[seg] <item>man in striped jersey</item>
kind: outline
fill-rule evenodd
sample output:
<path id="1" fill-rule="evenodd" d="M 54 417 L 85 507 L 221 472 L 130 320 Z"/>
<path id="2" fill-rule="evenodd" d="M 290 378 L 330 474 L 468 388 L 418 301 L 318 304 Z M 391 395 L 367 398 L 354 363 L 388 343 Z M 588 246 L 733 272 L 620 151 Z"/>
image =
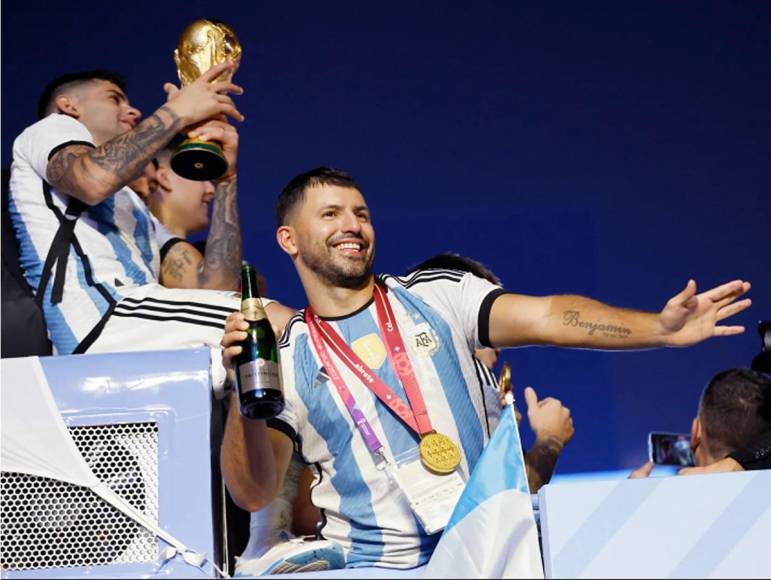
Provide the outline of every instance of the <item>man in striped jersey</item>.
<path id="1" fill-rule="evenodd" d="M 168 101 L 140 123 L 140 112 L 130 104 L 121 79 L 109 71 L 92 71 L 67 75 L 51 82 L 41 97 L 39 109 L 41 120 L 27 128 L 14 142 L 10 202 L 10 212 L 21 250 L 21 263 L 26 277 L 43 309 L 56 354 L 175 348 L 205 344 L 218 344 L 226 314 L 238 306 L 238 297 L 231 291 L 237 288 L 241 255 L 241 237 L 236 196 L 236 163 L 239 133 L 224 118 L 244 119 L 228 94 L 241 94 L 243 89 L 231 83 L 215 80 L 233 64 L 217 65 L 183 90 L 167 83 Z M 126 184 L 141 174 L 148 163 L 178 132 L 189 132 L 191 136 L 221 142 L 229 169 L 215 184 L 213 216 L 205 258 L 189 244 L 173 236 L 151 214 L 143 202 Z"/>
<path id="2" fill-rule="evenodd" d="M 419 271 L 408 277 L 373 276 L 375 234 L 363 195 L 349 174 L 323 167 L 295 177 L 280 194 L 277 208 L 279 245 L 292 258 L 308 298 L 308 307 L 291 319 L 280 342 L 286 409 L 271 421 L 248 420 L 231 411 L 227 423 L 222 456 L 223 475 L 234 500 L 251 512 L 274 500 L 295 445 L 317 473 L 311 499 L 323 512 L 322 536 L 344 546 L 349 567 L 413 568 L 427 563 L 440 534 L 427 532 L 418 520 L 434 522 L 416 502 L 405 501 L 408 494 L 417 497 L 415 486 L 443 471 L 450 478 L 469 475 L 487 442 L 482 399 L 476 376 L 473 355 L 475 347 L 504 347 L 537 344 L 608 349 L 691 345 L 711 337 L 741 333 L 744 328 L 716 323 L 748 307 L 749 300 L 736 300 L 749 289 L 749 283 L 738 280 L 697 295 L 693 280 L 657 314 L 614 308 L 580 296 L 532 297 L 511 293 L 473 275 L 454 271 Z M 226 362 L 241 349 L 235 344 L 245 338 L 243 318 L 236 312 L 229 317 L 223 341 Z M 419 449 L 426 468 L 408 458 L 407 467 L 418 467 L 393 483 L 394 467 Z"/>

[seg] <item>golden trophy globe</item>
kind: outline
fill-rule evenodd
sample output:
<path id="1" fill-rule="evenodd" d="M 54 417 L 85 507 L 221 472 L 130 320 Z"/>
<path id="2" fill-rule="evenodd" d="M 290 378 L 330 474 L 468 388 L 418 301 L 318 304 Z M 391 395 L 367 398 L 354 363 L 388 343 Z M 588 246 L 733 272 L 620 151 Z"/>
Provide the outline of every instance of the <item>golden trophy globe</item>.
<path id="1" fill-rule="evenodd" d="M 231 80 L 240 62 L 242 50 L 239 40 L 233 30 L 223 22 L 209 19 L 199 19 L 187 26 L 182 33 L 174 53 L 174 58 L 181 85 L 184 87 L 192 83 L 213 66 L 225 62 L 234 62 L 236 66 L 218 77 L 213 82 Z M 221 146 L 216 142 L 197 139 L 186 139 L 175 151 L 171 158 L 171 166 L 175 173 L 188 179 L 199 181 L 208 181 L 222 176 L 227 170 L 227 162 L 223 154 Z"/>

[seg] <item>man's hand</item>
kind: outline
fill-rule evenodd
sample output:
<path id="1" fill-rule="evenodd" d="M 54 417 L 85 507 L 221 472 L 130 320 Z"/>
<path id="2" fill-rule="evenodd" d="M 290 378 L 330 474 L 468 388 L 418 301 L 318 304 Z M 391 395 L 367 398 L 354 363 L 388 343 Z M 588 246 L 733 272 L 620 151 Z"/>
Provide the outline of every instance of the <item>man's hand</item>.
<path id="1" fill-rule="evenodd" d="M 221 341 L 223 348 L 223 363 L 228 375 L 228 377 L 232 384 L 235 384 L 234 375 L 233 358 L 240 354 L 243 350 L 239 343 L 247 339 L 248 324 L 240 311 L 234 311 L 227 317 L 225 327 L 225 332 Z"/>
<path id="2" fill-rule="evenodd" d="M 228 165 L 226 173 L 217 180 L 219 181 L 226 180 L 235 176 L 237 172 L 236 167 L 239 142 L 239 136 L 237 130 L 224 119 L 224 116 L 219 119 L 210 120 L 192 130 L 188 134 L 189 137 L 206 141 L 216 141 L 221 144 L 223 153 Z"/>
<path id="3" fill-rule="evenodd" d="M 750 282 L 736 280 L 719 286 L 700 294 L 696 294 L 696 282 L 690 279 L 684 290 L 669 300 L 658 316 L 664 343 L 670 346 L 689 346 L 715 336 L 728 336 L 742 333 L 746 329 L 742 326 L 718 326 L 719 322 L 748 308 L 751 304 L 750 298 L 734 302 L 751 288 Z"/>
<path id="4" fill-rule="evenodd" d="M 743 471 L 741 464 L 740 464 L 732 458 L 728 457 L 703 467 L 692 467 L 684 468 L 678 471 L 677 475 L 692 475 L 714 473 L 732 472 Z"/>
<path id="5" fill-rule="evenodd" d="M 228 81 L 215 81 L 221 74 L 235 66 L 230 62 L 215 65 L 190 85 L 180 89 L 171 83 L 165 83 L 164 88 L 168 96 L 166 106 L 182 120 L 183 127 L 188 127 L 202 121 L 224 115 L 240 121 L 244 121 L 244 116 L 238 111 L 228 93 L 243 94 L 242 88 Z"/>
<path id="6" fill-rule="evenodd" d="M 632 471 L 628 477 L 628 479 L 632 479 L 645 478 L 649 477 L 652 470 L 654 466 L 654 462 L 649 461 L 640 467 Z"/>
<path id="7" fill-rule="evenodd" d="M 527 406 L 527 413 L 530 426 L 536 435 L 536 440 L 549 441 L 556 441 L 563 447 L 569 442 L 575 433 L 570 410 L 559 401 L 551 396 L 539 401 L 536 392 L 531 386 L 525 388 L 524 395 Z"/>
<path id="8" fill-rule="evenodd" d="M 230 374 L 233 368 L 232 359 L 242 352 L 241 342 L 247 338 L 248 324 L 240 311 L 234 311 L 226 318 L 225 333 L 221 341 L 223 348 L 223 364 Z M 272 301 L 265 307 L 265 311 L 277 339 L 281 336 L 288 321 L 297 311 L 276 301 Z"/>

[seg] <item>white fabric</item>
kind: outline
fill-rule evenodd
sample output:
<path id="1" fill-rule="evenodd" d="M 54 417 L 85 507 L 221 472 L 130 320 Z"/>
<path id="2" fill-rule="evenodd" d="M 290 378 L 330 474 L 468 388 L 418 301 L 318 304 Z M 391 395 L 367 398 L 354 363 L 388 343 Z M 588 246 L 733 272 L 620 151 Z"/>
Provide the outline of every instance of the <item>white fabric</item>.
<path id="1" fill-rule="evenodd" d="M 205 555 L 193 552 L 177 539 L 166 532 L 114 492 L 106 483 L 100 481 L 91 470 L 77 448 L 57 408 L 38 357 L 28 357 L 2 360 L 2 388 L 0 392 L 1 446 L 0 469 L 5 472 L 23 473 L 62 481 L 90 489 L 105 501 L 162 539 L 176 550 L 188 564 L 200 567 L 206 560 Z"/>
<path id="2" fill-rule="evenodd" d="M 20 358 L 2 360 L 1 418 L 2 440 L 2 452 L 0 464 L 2 471 L 29 474 L 58 480 L 85 487 L 94 487 L 99 481 L 84 461 L 62 420 L 52 396 L 38 359 L 34 358 Z"/>
<path id="3" fill-rule="evenodd" d="M 239 310 L 241 298 L 239 292 L 193 289 L 173 289 L 154 283 L 132 288 L 116 306 L 99 336 L 87 350 L 88 353 L 140 351 L 176 349 L 206 346 L 219 347 L 223 336 L 226 317 L 234 311 Z"/>
<path id="4" fill-rule="evenodd" d="M 325 513 L 322 537 L 340 543 L 347 552 L 347 565 L 410 568 L 427 563 L 439 534 L 426 535 L 401 494 L 395 491 L 387 474 L 377 466 L 332 383 L 323 371 L 302 314 L 291 319 L 279 344 L 286 408 L 276 420 L 284 423 L 287 431 L 296 431 L 304 461 L 315 466 L 317 474 L 311 501 Z M 475 276 L 456 271 L 436 270 L 419 272 L 406 278 L 382 276 L 390 291 L 386 292 L 421 388 L 434 429 L 456 441 L 462 450 L 461 471 L 466 478 L 478 459 L 487 440 L 482 391 L 474 363 L 473 350 L 479 343 L 478 323 L 483 302 L 497 287 Z M 403 387 L 389 361 L 377 324 L 374 304 L 348 316 L 328 321 L 373 371 L 405 401 Z M 392 459 L 417 448 L 417 440 L 412 431 L 396 418 L 333 353 L 329 354 L 388 455 Z"/>

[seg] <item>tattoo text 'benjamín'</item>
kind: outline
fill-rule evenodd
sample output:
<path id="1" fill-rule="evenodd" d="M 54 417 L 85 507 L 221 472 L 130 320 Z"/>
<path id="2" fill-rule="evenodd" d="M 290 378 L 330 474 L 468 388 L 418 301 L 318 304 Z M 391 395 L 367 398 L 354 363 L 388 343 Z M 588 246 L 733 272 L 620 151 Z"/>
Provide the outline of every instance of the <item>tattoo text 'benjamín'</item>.
<path id="1" fill-rule="evenodd" d="M 632 333 L 631 329 L 620 325 L 602 324 L 594 322 L 590 322 L 581 320 L 579 311 L 575 310 L 568 310 L 563 313 L 563 325 L 566 326 L 587 329 L 589 335 L 591 336 L 598 332 L 610 337 L 619 338 L 628 338 Z"/>

